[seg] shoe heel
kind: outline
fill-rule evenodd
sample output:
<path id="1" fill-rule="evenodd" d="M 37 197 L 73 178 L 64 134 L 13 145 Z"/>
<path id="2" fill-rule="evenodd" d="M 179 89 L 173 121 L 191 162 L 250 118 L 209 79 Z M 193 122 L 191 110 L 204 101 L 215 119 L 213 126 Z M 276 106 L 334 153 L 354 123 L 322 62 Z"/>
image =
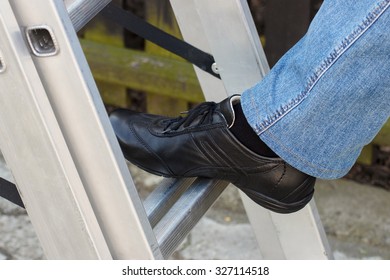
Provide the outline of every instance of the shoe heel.
<path id="1" fill-rule="evenodd" d="M 281 201 L 265 196 L 251 189 L 240 188 L 245 194 L 255 202 L 261 206 L 271 211 L 283 214 L 288 214 L 296 212 L 303 208 L 309 203 L 312 198 L 314 194 L 314 187 L 316 179 L 312 177 L 310 177 L 303 183 L 292 193 L 286 198 Z M 289 202 L 284 201 L 288 198 Z"/>

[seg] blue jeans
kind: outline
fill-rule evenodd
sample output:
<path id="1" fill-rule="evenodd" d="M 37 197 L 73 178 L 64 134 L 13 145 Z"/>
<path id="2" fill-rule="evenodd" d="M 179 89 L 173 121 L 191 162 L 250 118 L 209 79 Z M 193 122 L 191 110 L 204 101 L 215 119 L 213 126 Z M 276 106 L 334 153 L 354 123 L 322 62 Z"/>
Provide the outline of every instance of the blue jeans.
<path id="1" fill-rule="evenodd" d="M 307 33 L 289 52 L 285 54 L 262 81 L 242 94 L 241 103 L 247 120 L 259 136 L 269 147 L 289 164 L 306 173 L 319 178 L 332 179 L 344 176 L 354 164 L 363 147 L 371 141 L 390 116 L 390 0 L 325 0 Z"/>

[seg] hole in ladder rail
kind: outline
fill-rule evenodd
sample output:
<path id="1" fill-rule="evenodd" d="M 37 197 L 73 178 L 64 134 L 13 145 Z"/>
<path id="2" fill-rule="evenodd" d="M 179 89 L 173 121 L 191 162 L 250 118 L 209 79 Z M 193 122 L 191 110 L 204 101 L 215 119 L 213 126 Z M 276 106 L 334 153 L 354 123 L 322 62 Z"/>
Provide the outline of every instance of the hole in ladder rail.
<path id="1" fill-rule="evenodd" d="M 6 68 L 6 64 L 5 63 L 2 55 L 0 51 L 0 73 L 1 73 L 5 72 Z"/>
<path id="2" fill-rule="evenodd" d="M 26 35 L 31 48 L 33 53 L 38 57 L 53 56 L 58 53 L 58 46 L 53 33 L 51 29 L 47 26 L 36 26 L 34 27 L 30 27 L 26 29 Z"/>

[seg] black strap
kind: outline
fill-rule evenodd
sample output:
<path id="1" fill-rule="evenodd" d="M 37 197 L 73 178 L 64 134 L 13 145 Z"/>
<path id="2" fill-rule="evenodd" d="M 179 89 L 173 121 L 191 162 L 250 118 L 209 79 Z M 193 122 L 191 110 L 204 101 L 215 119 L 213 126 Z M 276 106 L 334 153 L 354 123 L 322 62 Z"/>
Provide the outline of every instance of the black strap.
<path id="1" fill-rule="evenodd" d="M 210 54 L 206 53 L 199 49 L 159 29 L 136 16 L 128 11 L 126 11 L 112 3 L 111 3 L 102 10 L 102 15 L 115 22 L 127 30 L 136 34 L 185 59 L 199 68 L 220 79 L 220 76 L 212 70 L 212 66 L 215 62 L 214 58 Z"/>
<path id="2" fill-rule="evenodd" d="M 24 208 L 24 206 L 23 202 L 15 185 L 15 184 L 12 183 L 0 177 L 0 197 L 2 197 L 23 208 Z"/>

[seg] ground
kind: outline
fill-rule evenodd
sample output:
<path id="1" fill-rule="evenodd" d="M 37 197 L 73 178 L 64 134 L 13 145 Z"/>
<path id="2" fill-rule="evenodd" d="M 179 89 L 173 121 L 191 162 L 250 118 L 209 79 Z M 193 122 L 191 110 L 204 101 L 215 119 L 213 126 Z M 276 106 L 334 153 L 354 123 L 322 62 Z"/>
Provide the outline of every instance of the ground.
<path id="1" fill-rule="evenodd" d="M 390 229 L 390 203 L 390 193 L 386 190 L 343 179 L 342 180 L 326 181 L 318 180 L 316 187 L 315 200 L 335 258 L 340 259 L 390 259 L 390 237 L 388 233 Z M 171 258 L 176 259 L 260 259 L 260 253 L 257 247 L 255 237 L 249 224 L 242 204 L 237 191 L 234 187 L 230 186 L 228 188 L 188 236 Z M 0 259 L 44 259 L 44 254 L 27 215 L 24 210 L 0 198 Z M 146 196 L 159 181 L 160 177 L 152 176 L 130 165 L 131 172 L 142 197 Z M 10 179 L 10 175 L 4 164 L 0 162 L 0 175 Z"/>

